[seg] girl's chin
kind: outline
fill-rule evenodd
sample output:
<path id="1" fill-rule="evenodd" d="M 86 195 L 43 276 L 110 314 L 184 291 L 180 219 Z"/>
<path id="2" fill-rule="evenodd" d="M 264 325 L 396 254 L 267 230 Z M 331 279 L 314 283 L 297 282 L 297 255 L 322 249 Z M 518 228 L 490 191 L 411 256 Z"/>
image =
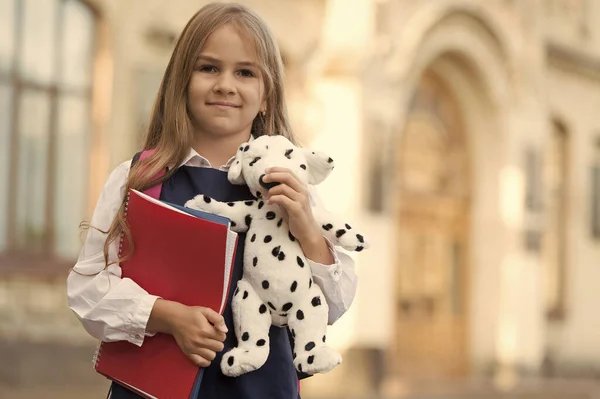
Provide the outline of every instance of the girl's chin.
<path id="1" fill-rule="evenodd" d="M 197 134 L 207 134 L 211 136 L 226 136 L 241 135 L 245 129 L 238 126 L 226 123 L 214 123 L 208 124 L 204 123 L 199 129 L 195 129 Z"/>

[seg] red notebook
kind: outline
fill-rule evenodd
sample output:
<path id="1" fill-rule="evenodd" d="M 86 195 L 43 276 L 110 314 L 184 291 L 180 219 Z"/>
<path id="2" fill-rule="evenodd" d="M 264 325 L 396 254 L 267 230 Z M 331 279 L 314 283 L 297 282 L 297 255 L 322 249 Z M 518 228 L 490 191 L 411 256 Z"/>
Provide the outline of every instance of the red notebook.
<path id="1" fill-rule="evenodd" d="M 208 307 L 222 314 L 229 291 L 238 235 L 230 229 L 229 219 L 163 202 L 132 189 L 129 195 L 126 216 L 135 246 L 135 250 L 129 259 L 121 263 L 123 278 L 130 278 L 149 293 L 190 306 L 201 306 Z M 143 345 L 139 347 L 126 341 L 100 343 L 94 365 L 97 372 L 147 398 L 170 399 L 188 399 L 197 394 L 201 377 L 199 370 L 183 353 L 172 336 L 159 333 L 152 337 L 145 337 Z M 120 252 L 127 255 L 129 247 L 127 240 L 123 240 Z"/>

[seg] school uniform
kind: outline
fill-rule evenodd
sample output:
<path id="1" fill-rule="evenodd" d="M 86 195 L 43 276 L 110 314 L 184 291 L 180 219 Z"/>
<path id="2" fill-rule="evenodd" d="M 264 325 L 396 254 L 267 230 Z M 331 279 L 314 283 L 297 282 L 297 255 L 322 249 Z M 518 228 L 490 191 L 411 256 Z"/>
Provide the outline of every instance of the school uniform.
<path id="1" fill-rule="evenodd" d="M 146 292 L 129 279 L 122 279 L 119 264 L 109 266 L 108 270 L 91 277 L 70 273 L 68 280 L 68 296 L 70 306 L 90 334 L 104 341 L 126 340 L 140 346 L 145 336 L 151 336 L 144 329 L 156 297 Z M 257 370 L 234 378 L 223 375 L 220 369 L 221 356 L 238 343 L 234 331 L 231 306 L 227 305 L 223 315 L 228 331 L 223 349 L 205 370 L 198 399 L 286 399 L 298 397 L 298 378 L 293 364 L 292 349 L 287 329 L 273 326 L 270 330 L 270 354 L 265 364 Z M 227 178 L 227 170 L 230 163 L 218 169 L 210 168 L 207 161 L 192 149 L 187 159 L 168 180 L 163 183 L 160 199 L 181 205 L 198 194 L 204 194 L 223 202 L 229 202 L 254 199 L 246 185 L 232 185 Z M 351 258 L 332 249 L 335 260 L 334 265 L 321 265 L 310 261 L 315 283 L 321 285 L 330 308 L 329 323 L 334 322 L 349 306 L 356 291 L 356 279 Z M 90 232 L 75 269 L 82 274 L 89 274 L 90 270 L 101 271 L 105 264 L 97 252 L 101 238 L 98 232 Z M 113 219 L 105 216 L 119 207 L 118 198 L 105 198 L 110 195 L 105 187 L 93 217 L 91 224 L 105 230 L 104 226 Z M 240 234 L 232 278 L 232 288 L 242 276 L 245 234 Z M 113 383 L 110 398 L 115 399 L 136 399 L 141 397 Z M 110 278 L 116 284 L 107 292 L 102 276 Z M 109 259 L 117 257 L 114 249 L 109 254 Z M 230 304 L 234 289 L 229 292 L 228 304 Z M 125 180 L 130 165 L 121 166 L 126 169 Z M 121 189 L 121 200 L 124 193 Z M 111 187 L 112 191 L 120 192 Z M 107 185 L 111 182 L 110 176 Z"/>

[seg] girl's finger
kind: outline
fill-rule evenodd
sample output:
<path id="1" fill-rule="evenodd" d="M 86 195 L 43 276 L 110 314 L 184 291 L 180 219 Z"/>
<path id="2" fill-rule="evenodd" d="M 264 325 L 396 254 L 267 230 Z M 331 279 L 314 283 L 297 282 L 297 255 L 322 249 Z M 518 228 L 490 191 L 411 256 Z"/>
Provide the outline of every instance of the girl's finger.
<path id="1" fill-rule="evenodd" d="M 203 348 L 200 349 L 197 349 L 194 354 L 195 354 L 209 361 L 213 361 L 216 356 L 216 352 L 209 349 Z"/>
<path id="2" fill-rule="evenodd" d="M 187 355 L 190 359 L 196 366 L 201 368 L 209 366 L 211 362 L 200 356 L 196 354 L 189 354 Z"/>
<path id="3" fill-rule="evenodd" d="M 275 195 L 284 195 L 291 199 L 295 201 L 302 201 L 302 195 L 296 191 L 286 184 L 282 183 L 269 189 L 268 193 L 268 197 L 271 197 Z"/>
<path id="4" fill-rule="evenodd" d="M 197 342 L 196 348 L 205 348 L 215 352 L 219 352 L 223 350 L 225 345 L 221 342 L 217 340 L 211 339 L 206 339 L 201 342 Z"/>
<path id="5" fill-rule="evenodd" d="M 284 208 L 288 213 L 295 214 L 301 209 L 301 205 L 298 202 L 294 201 L 285 195 L 275 195 L 269 198 L 268 203 L 275 204 L 279 206 Z"/>
<path id="6" fill-rule="evenodd" d="M 296 191 L 300 193 L 306 192 L 306 188 L 303 183 L 299 180 L 295 174 L 289 170 L 285 169 L 286 170 L 280 170 L 267 173 L 264 179 L 265 182 L 276 182 L 285 183 Z"/>

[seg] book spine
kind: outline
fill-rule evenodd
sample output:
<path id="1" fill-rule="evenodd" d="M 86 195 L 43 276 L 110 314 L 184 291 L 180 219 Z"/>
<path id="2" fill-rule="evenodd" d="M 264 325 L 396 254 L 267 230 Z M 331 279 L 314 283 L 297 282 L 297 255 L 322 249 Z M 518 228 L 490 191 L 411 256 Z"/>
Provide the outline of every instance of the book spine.
<path id="1" fill-rule="evenodd" d="M 97 347 L 94 354 L 92 361 L 94 369 L 97 369 L 100 358 L 102 354 L 102 342 L 100 342 Z M 122 252 L 123 250 L 124 234 L 121 232 L 117 254 L 117 259 L 119 262 L 123 255 Z M 127 214 L 130 196 L 130 192 L 127 192 L 125 202 L 124 215 L 126 219 Z"/>
<path id="2" fill-rule="evenodd" d="M 123 255 L 122 252 L 123 249 L 124 235 L 122 232 L 120 236 L 118 251 L 117 254 L 119 262 Z M 126 220 L 130 196 L 130 192 L 129 190 L 126 194 L 126 198 L 124 208 L 124 216 Z"/>

